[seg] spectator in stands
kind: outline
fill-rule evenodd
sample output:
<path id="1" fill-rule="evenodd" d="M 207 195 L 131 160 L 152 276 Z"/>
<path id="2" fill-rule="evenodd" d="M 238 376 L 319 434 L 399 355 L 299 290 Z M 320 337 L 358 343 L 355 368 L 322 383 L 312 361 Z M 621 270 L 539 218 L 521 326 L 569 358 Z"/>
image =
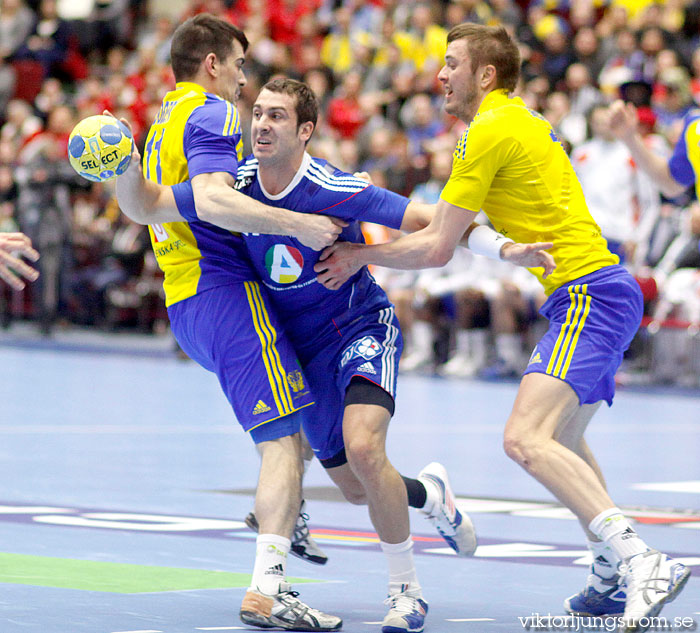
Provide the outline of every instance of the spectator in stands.
<path id="1" fill-rule="evenodd" d="M 4 59 L 8 59 L 13 57 L 19 48 L 23 46 L 31 33 L 36 19 L 33 13 L 27 6 L 24 0 L 1 0 L 0 5 L 0 58 Z"/>
<path id="2" fill-rule="evenodd" d="M 15 53 L 16 59 L 28 59 L 38 62 L 43 67 L 44 77 L 53 76 L 58 76 L 65 79 L 67 78 L 63 70 L 63 65 L 66 60 L 71 44 L 71 28 L 68 22 L 60 18 L 57 11 L 57 0 L 41 0 L 38 12 L 38 19 L 26 41 Z"/>

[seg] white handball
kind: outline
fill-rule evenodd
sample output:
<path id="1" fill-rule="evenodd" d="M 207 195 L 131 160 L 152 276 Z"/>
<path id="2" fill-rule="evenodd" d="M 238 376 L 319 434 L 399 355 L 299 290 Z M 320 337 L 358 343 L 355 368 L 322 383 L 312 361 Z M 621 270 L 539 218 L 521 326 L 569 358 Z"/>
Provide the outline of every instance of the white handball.
<path id="1" fill-rule="evenodd" d="M 94 115 L 81 120 L 74 128 L 69 138 L 68 151 L 70 163 L 77 173 L 86 179 L 95 182 L 104 182 L 122 174 L 128 167 L 133 149 L 133 137 L 127 126 L 115 118 L 107 115 Z"/>

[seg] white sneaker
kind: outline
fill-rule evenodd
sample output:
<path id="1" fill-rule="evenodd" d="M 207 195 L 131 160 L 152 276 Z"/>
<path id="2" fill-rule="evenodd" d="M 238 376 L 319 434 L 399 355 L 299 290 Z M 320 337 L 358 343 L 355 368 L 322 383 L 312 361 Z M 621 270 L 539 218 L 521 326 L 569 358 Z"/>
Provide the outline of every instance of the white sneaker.
<path id="1" fill-rule="evenodd" d="M 428 611 L 428 604 L 420 597 L 415 597 L 405 592 L 390 595 L 384 602 L 390 606 L 389 611 L 382 624 L 382 633 L 419 633 L 423 631 L 425 618 Z"/>
<path id="2" fill-rule="evenodd" d="M 467 557 L 473 555 L 477 546 L 477 542 L 474 527 L 468 515 L 462 514 L 456 506 L 455 498 L 450 487 L 448 476 L 444 466 L 436 462 L 432 462 L 422 469 L 417 478 L 426 486 L 431 486 L 438 491 L 438 500 L 432 506 L 420 511 L 434 526 L 443 538 L 459 556 Z"/>
<path id="3" fill-rule="evenodd" d="M 447 377 L 455 377 L 459 378 L 475 376 L 479 368 L 477 364 L 470 358 L 466 356 L 457 354 L 443 365 L 437 369 L 437 374 Z"/>
<path id="4" fill-rule="evenodd" d="M 684 565 L 655 550 L 650 550 L 644 553 L 633 556 L 627 564 L 624 576 L 627 586 L 627 599 L 623 617 L 624 623 L 623 632 L 642 632 L 647 630 L 652 623 L 650 619 L 657 615 L 665 604 L 672 601 L 683 588 L 690 576 L 690 570 Z"/>
<path id="5" fill-rule="evenodd" d="M 287 583 L 280 583 L 279 593 L 273 596 L 260 593 L 251 589 L 247 591 L 240 608 L 239 617 L 243 623 L 261 628 L 278 628 L 294 631 L 314 631 L 323 632 L 340 630 L 342 623 L 341 618 L 327 614 L 312 608 L 297 599 L 298 593 L 291 590 L 291 586 Z"/>
<path id="6" fill-rule="evenodd" d="M 399 366 L 400 371 L 409 372 L 417 370 L 428 366 L 433 363 L 433 354 L 429 351 L 425 351 L 417 350 L 412 352 L 400 359 Z"/>

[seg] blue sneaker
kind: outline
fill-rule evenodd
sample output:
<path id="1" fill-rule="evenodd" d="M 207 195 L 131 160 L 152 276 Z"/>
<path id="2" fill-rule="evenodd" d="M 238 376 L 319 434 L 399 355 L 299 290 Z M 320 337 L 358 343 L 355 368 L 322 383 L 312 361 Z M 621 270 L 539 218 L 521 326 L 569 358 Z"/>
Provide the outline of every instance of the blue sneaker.
<path id="1" fill-rule="evenodd" d="M 424 628 L 424 623 L 428 610 L 428 604 L 422 598 L 412 596 L 406 592 L 401 592 L 389 596 L 384 603 L 390 606 L 389 611 L 382 624 L 382 633 L 421 633 Z"/>
<path id="2" fill-rule="evenodd" d="M 605 579 L 592 572 L 588 577 L 587 583 L 583 590 L 565 600 L 564 607 L 568 614 L 586 617 L 620 615 L 624 612 L 626 600 L 626 588 L 622 577 L 617 574 L 609 579 Z"/>
<path id="3" fill-rule="evenodd" d="M 442 465 L 436 462 L 432 462 L 422 469 L 417 478 L 426 486 L 430 486 L 433 490 L 437 489 L 437 499 L 432 506 L 420 511 L 432 523 L 439 533 L 452 549 L 460 556 L 467 557 L 473 555 L 477 546 L 477 542 L 474 527 L 468 515 L 462 514 L 456 506 L 454 495 L 451 490 L 446 470 Z M 428 495 L 429 500 L 432 495 Z"/>

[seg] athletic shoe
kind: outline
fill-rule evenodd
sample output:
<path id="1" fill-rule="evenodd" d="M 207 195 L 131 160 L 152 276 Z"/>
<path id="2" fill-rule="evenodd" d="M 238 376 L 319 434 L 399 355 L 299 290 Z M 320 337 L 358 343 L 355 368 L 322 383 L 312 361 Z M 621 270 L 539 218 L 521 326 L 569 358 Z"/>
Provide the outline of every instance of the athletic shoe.
<path id="1" fill-rule="evenodd" d="M 682 590 L 690 576 L 690 570 L 684 565 L 655 550 L 650 550 L 644 553 L 633 556 L 627 564 L 624 576 L 627 587 L 627 599 L 624 614 L 624 631 L 629 633 L 646 631 L 652 623 L 649 619 L 657 615 L 665 604 L 674 600 L 678 594 Z"/>
<path id="2" fill-rule="evenodd" d="M 291 545 L 291 553 L 296 556 L 311 563 L 320 565 L 324 565 L 328 562 L 328 557 L 318 546 L 310 534 L 307 523 L 309 516 L 305 511 L 305 501 L 302 500 L 300 511 L 293 533 Z M 246 525 L 255 532 L 259 532 L 259 525 L 253 512 L 246 516 L 245 521 Z"/>
<path id="3" fill-rule="evenodd" d="M 437 488 L 439 495 L 439 501 L 433 504 L 433 507 L 420 510 L 433 525 L 448 544 L 459 556 L 467 557 L 473 555 L 477 546 L 475 531 L 474 527 L 468 515 L 462 514 L 456 506 L 455 499 L 450 486 L 446 470 L 442 465 L 436 462 L 432 462 L 422 469 L 417 478 L 426 485 Z"/>
<path id="4" fill-rule="evenodd" d="M 241 606 L 239 617 L 244 624 L 264 628 L 278 628 L 294 631 L 339 631 L 343 623 L 341 619 L 314 609 L 303 603 L 297 598 L 298 592 L 291 590 L 291 586 L 287 583 L 281 583 L 279 593 L 273 596 L 266 595 L 250 589 L 246 593 Z"/>
<path id="5" fill-rule="evenodd" d="M 401 592 L 388 597 L 384 602 L 390 606 L 389 611 L 382 624 L 382 633 L 419 633 L 423 631 L 425 618 L 428 611 L 428 604 L 421 598 L 412 596 L 405 592 Z"/>
<path id="6" fill-rule="evenodd" d="M 591 571 L 586 585 L 582 591 L 566 599 L 564 605 L 565 611 L 572 615 L 588 617 L 620 615 L 624 612 L 626 597 L 626 589 L 622 577 L 618 574 L 609 579 L 605 579 Z"/>

